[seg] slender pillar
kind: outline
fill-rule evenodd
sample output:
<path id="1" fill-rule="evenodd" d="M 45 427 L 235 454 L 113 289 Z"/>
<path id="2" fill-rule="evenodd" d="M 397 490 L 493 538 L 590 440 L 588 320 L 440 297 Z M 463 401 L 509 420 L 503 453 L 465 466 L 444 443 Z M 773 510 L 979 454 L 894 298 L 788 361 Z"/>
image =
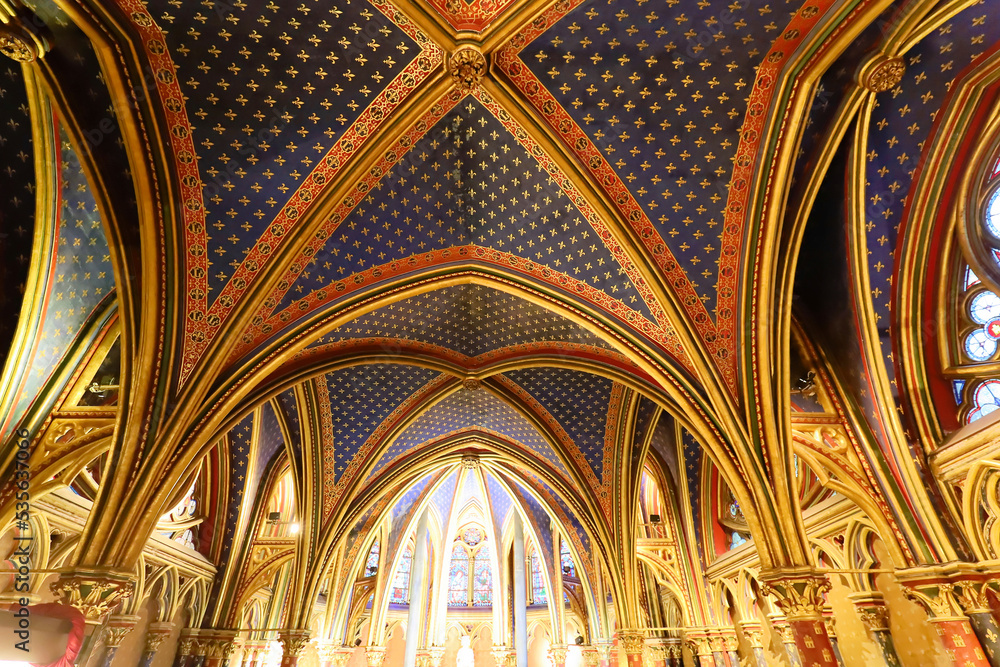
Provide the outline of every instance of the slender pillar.
<path id="1" fill-rule="evenodd" d="M 983 581 L 960 581 L 956 587 L 956 596 L 960 606 L 965 614 L 969 619 L 989 662 L 992 667 L 1000 667 L 1000 628 L 997 624 L 989 599 L 988 591 L 990 583 Z"/>
<path id="2" fill-rule="evenodd" d="M 139 616 L 114 614 L 109 617 L 103 636 L 105 648 L 101 663 L 102 667 L 110 667 L 120 645 L 127 634 L 131 632 L 139 620 Z"/>
<path id="3" fill-rule="evenodd" d="M 514 626 L 514 646 L 517 660 L 516 667 L 527 667 L 527 623 L 526 619 L 527 603 L 524 535 L 522 522 L 519 514 L 514 511 L 513 522 L 514 533 L 513 538 L 513 577 L 514 597 L 513 604 Z M 404 667 L 413 667 L 408 664 L 404 664 Z"/>
<path id="4" fill-rule="evenodd" d="M 738 640 L 734 629 L 727 629 L 722 630 L 721 634 L 724 648 L 728 659 L 728 663 L 730 667 L 740 667 L 740 661 L 738 653 Z"/>
<path id="5" fill-rule="evenodd" d="M 783 615 L 777 614 L 771 614 L 769 618 L 783 645 L 791 667 L 799 667 L 803 664 L 796 645 L 794 634 L 788 621 Z"/>
<path id="6" fill-rule="evenodd" d="M 989 667 L 990 664 L 969 618 L 965 616 L 955 594 L 954 584 L 947 582 L 925 580 L 904 582 L 904 592 L 910 598 L 921 603 L 929 613 L 931 623 L 934 625 L 944 644 L 953 657 L 955 667 Z"/>
<path id="7" fill-rule="evenodd" d="M 419 520 L 414 539 L 415 546 L 410 577 L 409 602 L 403 663 L 404 667 L 416 667 L 416 654 L 423 633 L 424 607 L 424 597 L 427 588 L 426 581 L 427 540 L 428 526 L 428 511 L 424 510 Z"/>
<path id="8" fill-rule="evenodd" d="M 699 667 L 724 667 L 724 665 L 717 665 L 709 637 L 705 634 L 699 633 L 690 633 L 685 636 L 685 642 L 688 646 L 696 662 Z"/>
<path id="9" fill-rule="evenodd" d="M 287 629 L 279 631 L 279 641 L 282 646 L 282 667 L 295 667 L 301 655 L 309 641 L 309 631 L 301 629 Z"/>
<path id="10" fill-rule="evenodd" d="M 599 640 L 595 642 L 595 646 L 599 660 L 598 664 L 601 667 L 609 667 L 611 666 L 614 644 L 612 640 Z"/>
<path id="11" fill-rule="evenodd" d="M 858 612 L 862 622 L 873 640 L 879 647 L 886 667 L 897 667 L 900 663 L 889 627 L 889 614 L 882 594 L 875 591 L 851 594 L 850 597 Z"/>
<path id="12" fill-rule="evenodd" d="M 709 637 L 709 641 L 715 663 L 716 663 L 717 667 L 732 667 L 729 663 L 725 650 L 725 646 L 721 636 L 721 634 L 713 634 Z"/>
<path id="13" fill-rule="evenodd" d="M 759 622 L 755 621 L 740 621 L 740 627 L 743 632 L 746 641 L 750 649 L 752 665 L 756 667 L 767 667 L 763 644 L 763 631 Z"/>
<path id="14" fill-rule="evenodd" d="M 386 650 L 384 647 L 368 646 L 365 650 L 365 655 L 368 667 L 381 667 L 384 661 Z M 414 654 L 414 661 L 416 657 Z"/>
<path id="15" fill-rule="evenodd" d="M 214 629 L 201 634 L 204 650 L 204 667 L 227 667 L 236 646 L 237 630 L 222 630 Z"/>
<path id="16" fill-rule="evenodd" d="M 491 649 L 491 653 L 495 663 L 495 667 L 505 667 L 506 657 L 509 650 L 507 646 L 503 645 L 493 645 Z"/>
<path id="17" fill-rule="evenodd" d="M 774 595 L 778 606 L 785 614 L 800 658 L 800 663 L 814 667 L 837 667 L 834 651 L 823 620 L 822 611 L 825 605 L 824 593 L 830 588 L 830 582 L 825 576 L 808 569 L 788 571 L 772 571 L 763 578 L 762 593 Z"/>
<path id="18" fill-rule="evenodd" d="M 267 649 L 267 643 L 262 641 L 248 640 L 244 645 L 244 649 L 241 663 L 242 667 L 256 667 L 264 662 L 264 655 Z"/>
<path id="19" fill-rule="evenodd" d="M 567 654 L 568 650 L 566 645 L 558 644 L 552 644 L 549 649 L 549 655 L 554 667 L 565 667 Z"/>
<path id="20" fill-rule="evenodd" d="M 834 616 L 832 607 L 828 605 L 823 610 L 824 623 L 834 651 L 834 656 L 839 667 L 845 667 L 839 646 L 839 642 L 836 630 L 836 621 Z"/>
<path id="21" fill-rule="evenodd" d="M 196 635 L 197 631 L 189 628 L 184 628 L 181 632 L 178 644 L 178 648 L 173 665 L 175 667 L 187 667 L 193 662 L 192 657 L 195 651 L 197 640 Z"/>
<path id="22" fill-rule="evenodd" d="M 645 633 L 635 630 L 621 630 L 618 634 L 619 641 L 626 654 L 626 658 L 628 667 L 643 667 L 643 651 L 645 647 Z"/>
<path id="23" fill-rule="evenodd" d="M 147 629 L 143 653 L 140 662 L 140 667 L 150 667 L 161 645 L 169 637 L 175 626 L 172 622 L 152 622 Z"/>

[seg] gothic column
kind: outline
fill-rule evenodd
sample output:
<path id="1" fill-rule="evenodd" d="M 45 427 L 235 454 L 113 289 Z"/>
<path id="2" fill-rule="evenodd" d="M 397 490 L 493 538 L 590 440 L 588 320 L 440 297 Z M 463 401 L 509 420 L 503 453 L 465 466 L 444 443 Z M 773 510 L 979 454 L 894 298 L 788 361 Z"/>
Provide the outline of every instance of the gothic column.
<path id="1" fill-rule="evenodd" d="M 175 626 L 172 622 L 152 622 L 147 629 L 143 653 L 140 662 L 140 667 L 150 667 L 161 645 L 169 637 Z"/>
<path id="2" fill-rule="evenodd" d="M 527 623 L 526 619 L 527 593 L 525 551 L 523 526 L 519 513 L 513 512 L 513 588 L 514 646 L 517 658 L 516 667 L 527 667 Z M 403 667 L 411 667 L 405 663 Z"/>
<path id="3" fill-rule="evenodd" d="M 197 631 L 190 628 L 184 628 L 181 632 L 178 644 L 178 649 L 173 663 L 174 667 L 187 667 L 193 662 L 192 657 L 195 650 L 197 641 L 196 636 Z"/>
<path id="4" fill-rule="evenodd" d="M 683 667 L 683 649 L 681 639 L 670 639 L 666 647 L 667 653 L 667 663 L 669 667 Z"/>
<path id="5" fill-rule="evenodd" d="M 447 649 L 443 646 L 433 645 L 428 649 L 429 663 L 431 667 L 442 667 L 444 655 Z M 495 646 L 494 649 L 494 658 L 496 657 L 495 652 Z"/>
<path id="6" fill-rule="evenodd" d="M 309 631 L 300 629 L 288 629 L 279 631 L 279 641 L 282 646 L 282 658 L 281 667 L 295 667 L 301 655 L 309 641 Z"/>
<path id="7" fill-rule="evenodd" d="M 646 641 L 647 645 L 647 650 L 650 654 L 653 667 L 669 667 L 667 646 L 664 639 L 660 638 L 651 638 Z"/>
<path id="8" fill-rule="evenodd" d="M 107 624 L 104 629 L 103 638 L 105 646 L 104 652 L 101 663 L 101 667 L 110 667 L 119 648 L 126 635 L 130 633 L 136 625 L 140 619 L 138 616 L 128 615 L 112 614 L 109 618 Z"/>
<path id="9" fill-rule="evenodd" d="M 965 614 L 969 619 L 990 664 L 994 667 L 1000 667 L 1000 646 L 997 641 L 1000 637 L 1000 632 L 989 599 L 988 590 L 991 583 L 984 581 L 966 581 L 958 582 L 956 588 L 957 600 Z"/>
<path id="10" fill-rule="evenodd" d="M 424 607 L 424 596 L 427 590 L 426 571 L 428 528 L 428 509 L 421 514 L 415 533 L 414 542 L 414 555 L 412 561 L 409 586 L 409 601 L 404 652 L 403 667 L 416 667 L 416 655 L 423 633 L 423 622 L 425 618 Z"/>
<path id="11" fill-rule="evenodd" d="M 824 594 L 830 587 L 830 582 L 826 577 L 807 569 L 792 571 L 773 571 L 767 576 L 762 578 L 762 593 L 775 595 L 777 606 L 785 613 L 801 663 L 810 667 L 837 667 L 834 651 L 823 620 L 822 611 L 825 604 Z"/>
<path id="12" fill-rule="evenodd" d="M 85 621 L 85 631 L 80 650 L 75 659 L 76 665 L 86 665 L 102 632 L 102 626 L 106 617 L 125 598 L 131 596 L 134 588 L 134 582 L 130 575 L 107 571 L 87 570 L 78 570 L 61 573 L 58 580 L 50 584 L 50 588 L 57 602 L 73 607 L 82 613 Z"/>
<path id="13" fill-rule="evenodd" d="M 594 645 L 599 659 L 599 667 L 611 667 L 614 644 L 612 640 L 605 640 L 594 641 Z"/>
<path id="14" fill-rule="evenodd" d="M 237 630 L 230 630 L 213 629 L 201 634 L 201 643 L 204 648 L 204 667 L 227 667 L 236 648 Z"/>
<path id="15" fill-rule="evenodd" d="M 954 584 L 946 581 L 904 581 L 904 593 L 910 598 L 922 604 L 930 615 L 930 621 L 935 627 L 945 646 L 952 655 L 955 667 L 989 667 L 989 662 L 970 621 L 964 614 L 955 594 Z"/>
<path id="16" fill-rule="evenodd" d="M 507 652 L 508 654 L 508 647 L 504 645 L 492 645 L 491 654 L 495 663 L 495 667 L 505 667 Z"/>
<path id="17" fill-rule="evenodd" d="M 705 634 L 687 633 L 684 639 L 690 650 L 695 660 L 698 667 L 724 667 L 724 665 L 717 665 L 714 655 L 712 651 L 709 637 Z"/>
<path id="18" fill-rule="evenodd" d="M 751 663 L 757 667 L 767 667 L 763 644 L 763 631 L 759 622 L 755 621 L 741 621 L 740 626 L 751 652 Z"/>
<path id="19" fill-rule="evenodd" d="M 735 630 L 724 629 L 721 634 L 723 645 L 728 661 L 729 667 L 740 667 L 740 661 L 738 653 L 738 641 Z"/>
<path id="20" fill-rule="evenodd" d="M 783 645 L 791 667 L 801 667 L 803 663 L 795 642 L 795 636 L 787 619 L 783 616 L 779 614 L 770 614 L 769 618 Z"/>
<path id="21" fill-rule="evenodd" d="M 712 657 L 715 661 L 716 667 L 732 667 L 726 655 L 726 646 L 722 639 L 722 634 L 711 633 L 708 638 L 708 644 L 712 651 Z"/>
<path id="22" fill-rule="evenodd" d="M 243 646 L 243 658 L 242 667 L 255 667 L 264 661 L 264 652 L 267 651 L 267 642 L 248 640 Z"/>
<path id="23" fill-rule="evenodd" d="M 558 644 L 552 644 L 549 649 L 549 656 L 554 666 L 555 667 L 565 667 L 567 654 L 568 650 L 566 645 Z"/>
<path id="24" fill-rule="evenodd" d="M 365 649 L 365 655 L 368 667 L 381 667 L 384 661 L 386 650 L 384 647 L 367 646 Z M 414 654 L 414 661 L 416 656 Z"/>
<path id="25" fill-rule="evenodd" d="M 844 667 L 843 658 L 840 651 L 836 628 L 836 621 L 833 614 L 833 609 L 829 605 L 824 607 L 823 614 L 824 623 L 834 651 L 834 656 L 839 667 Z"/>
<path id="26" fill-rule="evenodd" d="M 887 667 L 897 667 L 900 663 L 889 627 L 889 614 L 882 594 L 876 591 L 855 593 L 849 596 L 856 608 L 863 624 L 866 628 L 874 642 L 879 646 L 883 660 Z"/>
<path id="27" fill-rule="evenodd" d="M 618 639 L 626 654 L 627 667 L 643 667 L 643 651 L 645 647 L 645 633 L 635 630 L 622 630 L 618 632 Z"/>

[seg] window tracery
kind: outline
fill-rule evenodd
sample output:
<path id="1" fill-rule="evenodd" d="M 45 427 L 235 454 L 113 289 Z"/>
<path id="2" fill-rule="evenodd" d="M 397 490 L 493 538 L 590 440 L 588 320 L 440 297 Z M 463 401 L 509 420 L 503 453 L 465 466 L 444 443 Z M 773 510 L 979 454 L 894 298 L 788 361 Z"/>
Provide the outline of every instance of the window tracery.
<path id="1" fill-rule="evenodd" d="M 1000 408 L 1000 297 L 985 284 L 970 265 L 964 262 L 958 272 L 956 325 L 953 332 L 957 357 L 957 373 L 963 377 L 951 379 L 953 390 L 964 423 L 971 423 Z M 975 217 L 969 222 L 972 229 L 970 235 L 985 242 L 989 258 L 1000 267 L 1000 159 L 988 175 L 982 206 L 975 210 Z"/>
<path id="2" fill-rule="evenodd" d="M 543 566 L 543 562 L 541 557 L 537 550 L 534 550 L 530 558 L 531 564 L 531 598 L 532 604 L 547 604 L 548 599 L 542 570 Z"/>
<path id="3" fill-rule="evenodd" d="M 484 531 L 474 526 L 461 530 L 453 546 L 450 559 L 448 579 L 448 605 L 453 607 L 476 606 L 492 606 L 492 577 L 491 548 Z"/>
<path id="4" fill-rule="evenodd" d="M 391 591 L 390 602 L 394 604 L 407 604 L 409 601 L 409 587 L 412 559 L 412 545 L 408 544 L 400 560 L 393 578 Z"/>

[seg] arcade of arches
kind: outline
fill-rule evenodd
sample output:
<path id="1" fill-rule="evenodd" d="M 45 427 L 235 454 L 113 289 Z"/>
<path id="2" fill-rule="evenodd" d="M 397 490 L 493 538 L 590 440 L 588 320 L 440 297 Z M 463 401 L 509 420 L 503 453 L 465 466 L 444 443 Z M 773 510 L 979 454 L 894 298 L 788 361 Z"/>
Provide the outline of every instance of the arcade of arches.
<path id="1" fill-rule="evenodd" d="M 0 0 L 0 556 L 0 661 L 97 667 L 733 667 L 775 665 L 1000 666 L 1000 0 Z"/>

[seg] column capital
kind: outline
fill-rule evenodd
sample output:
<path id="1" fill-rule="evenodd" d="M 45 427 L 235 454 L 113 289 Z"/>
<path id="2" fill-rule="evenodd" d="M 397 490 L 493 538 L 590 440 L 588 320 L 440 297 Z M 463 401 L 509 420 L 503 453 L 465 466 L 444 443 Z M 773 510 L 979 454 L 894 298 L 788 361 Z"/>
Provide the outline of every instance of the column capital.
<path id="1" fill-rule="evenodd" d="M 297 629 L 284 629 L 279 631 L 279 642 L 281 643 L 284 657 L 299 657 L 302 653 L 309 641 L 310 634 L 309 630 Z"/>
<path id="2" fill-rule="evenodd" d="M 618 639 L 627 655 L 641 655 L 644 648 L 646 632 L 636 629 L 623 629 L 618 631 L 617 635 Z"/>
<path id="3" fill-rule="evenodd" d="M 606 639 L 595 640 L 593 645 L 595 647 L 600 660 L 605 662 L 610 660 L 611 655 L 614 644 L 613 640 Z"/>
<path id="4" fill-rule="evenodd" d="M 690 649 L 692 654 L 696 656 L 708 656 L 713 655 L 709 638 L 706 634 L 700 632 L 696 633 L 686 633 L 684 637 L 684 641 Z"/>
<path id="5" fill-rule="evenodd" d="M 144 649 L 145 653 L 155 653 L 166 639 L 167 639 L 176 627 L 174 623 L 170 622 L 154 622 L 149 624 L 146 634 Z"/>
<path id="6" fill-rule="evenodd" d="M 598 665 L 600 658 L 599 652 L 596 646 L 592 645 L 585 645 L 581 647 L 585 666 L 588 667 L 595 667 Z"/>
<path id="7" fill-rule="evenodd" d="M 955 585 L 949 582 L 925 582 L 903 582 L 903 591 L 906 597 L 921 604 L 931 616 L 931 620 L 965 619 L 964 613 L 955 594 Z"/>
<path id="8" fill-rule="evenodd" d="M 549 648 L 549 655 L 554 663 L 558 665 L 562 665 L 565 664 L 568 648 L 565 644 L 552 644 Z"/>
<path id="9" fill-rule="evenodd" d="M 740 621 L 740 625 L 742 629 L 747 642 L 750 648 L 763 648 L 763 632 L 761 624 L 756 621 Z"/>
<path id="10" fill-rule="evenodd" d="M 334 667 L 344 667 L 354 653 L 354 647 L 340 646 L 336 650 L 333 659 L 333 663 Z"/>
<path id="11" fill-rule="evenodd" d="M 50 584 L 50 589 L 58 602 L 79 609 L 88 624 L 99 625 L 104 619 L 121 600 L 132 595 L 134 588 L 134 580 L 131 575 L 110 570 L 79 570 L 60 573 L 59 579 Z"/>
<path id="12" fill-rule="evenodd" d="M 493 645 L 491 649 L 491 653 L 497 666 L 497 667 L 501 667 L 504 665 L 508 651 L 508 647 L 504 645 Z"/>
<path id="13" fill-rule="evenodd" d="M 776 604 L 785 614 L 789 621 L 808 620 L 816 620 L 821 618 L 823 609 L 826 604 L 824 594 L 830 589 L 831 584 L 827 577 L 810 568 L 798 568 L 794 569 L 774 570 L 761 575 L 761 592 L 775 597 Z"/>
<path id="14" fill-rule="evenodd" d="M 202 649 L 199 653 L 204 654 L 207 658 L 224 660 L 230 658 L 236 648 L 238 634 L 238 630 L 222 629 L 214 629 L 203 629 L 198 636 L 198 641 Z"/>
<path id="15" fill-rule="evenodd" d="M 441 667 L 446 650 L 446 647 L 437 645 L 432 645 L 427 649 L 432 667 Z"/>
<path id="16" fill-rule="evenodd" d="M 386 650 L 384 647 L 368 646 L 365 649 L 365 655 L 368 667 L 381 667 L 385 657 Z"/>
<path id="17" fill-rule="evenodd" d="M 141 617 L 133 615 L 113 614 L 109 617 L 107 625 L 104 627 L 103 638 L 105 645 L 109 648 L 118 648 L 126 635 L 132 631 L 139 621 Z"/>
<path id="18" fill-rule="evenodd" d="M 327 639 L 317 639 L 314 640 L 319 658 L 322 663 L 334 663 L 339 647 L 333 640 Z"/>

